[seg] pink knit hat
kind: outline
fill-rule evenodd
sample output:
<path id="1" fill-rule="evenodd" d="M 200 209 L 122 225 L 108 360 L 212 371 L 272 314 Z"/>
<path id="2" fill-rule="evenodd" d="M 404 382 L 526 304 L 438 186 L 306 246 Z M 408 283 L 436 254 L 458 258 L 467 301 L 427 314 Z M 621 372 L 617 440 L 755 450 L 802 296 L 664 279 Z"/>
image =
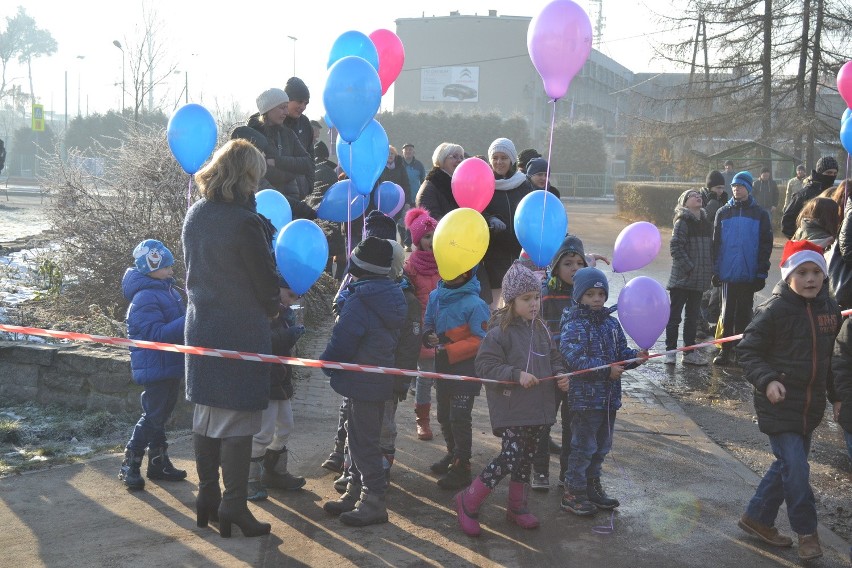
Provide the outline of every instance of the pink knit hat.
<path id="1" fill-rule="evenodd" d="M 437 225 L 437 221 L 431 217 L 426 209 L 418 207 L 407 210 L 405 217 L 405 225 L 411 233 L 413 243 L 419 248 L 423 235 L 430 231 L 434 231 Z"/>

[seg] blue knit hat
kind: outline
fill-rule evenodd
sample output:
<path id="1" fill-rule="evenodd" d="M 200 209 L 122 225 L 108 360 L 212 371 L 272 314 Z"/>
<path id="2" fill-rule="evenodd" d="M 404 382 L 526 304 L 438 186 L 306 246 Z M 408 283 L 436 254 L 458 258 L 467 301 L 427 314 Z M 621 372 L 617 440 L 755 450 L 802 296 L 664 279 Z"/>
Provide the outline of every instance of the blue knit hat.
<path id="1" fill-rule="evenodd" d="M 160 241 L 152 239 L 147 239 L 138 244 L 133 251 L 134 262 L 137 270 L 142 274 L 146 275 L 161 268 L 165 268 L 174 265 L 174 257 L 170 250 Z"/>
<path id="2" fill-rule="evenodd" d="M 746 187 L 749 194 L 752 193 L 753 187 L 753 177 L 751 173 L 747 171 L 741 171 L 736 174 L 733 178 L 731 182 L 731 186 L 736 185 L 742 185 Z"/>
<path id="3" fill-rule="evenodd" d="M 579 303 L 585 292 L 592 288 L 599 288 L 604 290 L 607 299 L 609 294 L 609 289 L 607 279 L 603 272 L 595 268 L 585 267 L 577 271 L 573 278 L 574 285 L 573 292 L 573 298 L 575 302 Z"/>

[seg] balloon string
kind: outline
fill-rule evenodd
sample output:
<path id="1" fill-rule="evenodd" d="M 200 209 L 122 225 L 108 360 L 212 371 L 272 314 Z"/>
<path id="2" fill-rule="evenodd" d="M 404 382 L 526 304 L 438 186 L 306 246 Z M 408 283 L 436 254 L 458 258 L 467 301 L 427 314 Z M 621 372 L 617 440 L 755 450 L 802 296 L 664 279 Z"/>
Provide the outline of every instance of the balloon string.
<path id="1" fill-rule="evenodd" d="M 189 209 L 191 202 L 191 197 L 192 179 L 193 177 L 190 173 L 189 177 L 187 193 L 187 209 Z"/>

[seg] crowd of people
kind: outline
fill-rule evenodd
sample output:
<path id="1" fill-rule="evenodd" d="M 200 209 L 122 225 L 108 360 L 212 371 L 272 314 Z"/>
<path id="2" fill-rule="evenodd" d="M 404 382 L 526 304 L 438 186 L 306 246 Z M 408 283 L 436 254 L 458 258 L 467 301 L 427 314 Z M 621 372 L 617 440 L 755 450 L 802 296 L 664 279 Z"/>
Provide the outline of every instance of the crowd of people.
<path id="1" fill-rule="evenodd" d="M 486 378 L 485 389 L 493 433 L 501 439 L 501 450 L 481 471 L 472 469 L 472 409 L 484 383 L 324 369 L 341 400 L 334 446 L 322 467 L 337 472 L 338 499 L 325 502 L 324 509 L 351 527 L 387 522 L 387 491 L 395 454 L 398 406 L 412 394 L 417 439 L 432 440 L 432 395 L 446 454 L 430 467 L 440 488 L 454 491 L 459 528 L 470 537 L 480 535 L 479 507 L 504 477 L 510 477 L 505 517 L 525 530 L 540 526 L 528 503 L 528 489 L 550 488 L 549 453 L 559 454 L 562 510 L 583 516 L 621 505 L 603 486 L 602 465 L 611 448 L 617 411 L 621 406 L 621 375 L 649 359 L 648 351 L 631 349 L 609 299 L 608 277 L 595 266 L 607 258 L 586 252 L 581 238 L 568 234 L 547 266 L 536 266 L 523 251 L 513 228 L 520 199 L 539 188 L 559 194 L 548 182 L 549 164 L 532 148 L 519 153 L 509 138 L 495 138 L 485 156 L 495 178 L 495 194 L 482 213 L 491 234 L 482 262 L 459 274 L 442 274 L 431 243 L 440 220 L 459 206 L 451 189 L 452 174 L 467 155 L 460 145 L 447 141 L 435 147 L 428 171 L 416 158 L 413 144 L 391 147 L 380 181 L 392 181 L 403 188 L 405 203 L 394 219 L 378 210 L 366 210 L 358 232 L 316 219 L 316 206 L 341 175 L 313 123 L 303 115 L 310 98 L 306 84 L 293 76 L 283 89 L 269 88 L 257 97 L 257 111 L 196 175 L 200 197 L 186 214 L 182 237 L 186 269 L 186 305 L 173 284 L 174 257 L 165 244 L 151 238 L 137 245 L 122 284 L 130 304 L 127 320 L 129 338 L 287 356 L 306 329 L 295 321 L 291 307 L 300 299 L 278 271 L 271 251 L 274 226 L 256 210 L 254 194 L 271 186 L 288 198 L 295 218 L 315 219 L 330 240 L 328 271 L 342 283 L 332 305 L 336 320 L 322 360 Z M 830 400 L 852 456 L 852 339 L 839 308 L 851 306 L 852 208 L 847 208 L 846 181 L 833 188 L 838 163 L 831 157 L 822 157 L 809 177 L 798 175 L 788 183 L 781 228 L 789 238 L 781 260 L 782 277 L 768 300 L 753 311 L 754 294 L 766 287 L 773 241 L 772 219 L 781 197 L 768 167 L 756 181 L 748 171 L 710 171 L 704 188 L 684 191 L 674 207 L 670 280 L 671 315 L 665 333 L 665 363 L 675 365 L 681 321 L 683 347 L 693 347 L 698 337 L 744 335 L 740 342 L 725 341 L 713 364 L 741 367 L 753 387 L 758 421 L 776 457 L 738 524 L 770 545 L 791 546 L 793 541 L 774 527 L 779 508 L 785 501 L 802 559 L 821 555 L 807 461 L 812 435 Z M 217 522 L 222 537 L 236 524 L 246 537 L 270 533 L 270 524 L 256 521 L 246 502 L 267 499 L 270 489 L 298 491 L 306 480 L 288 472 L 287 443 L 296 425 L 291 404 L 294 388 L 289 366 L 169 353 L 131 348 L 133 379 L 144 386 L 141 417 L 128 442 L 119 477 L 130 490 L 145 488 L 140 466 L 148 452 L 147 478 L 179 481 L 187 477 L 168 458 L 165 427 L 185 377 L 187 399 L 194 404 L 193 429 L 198 484 L 197 525 Z M 685 349 L 683 364 L 709 364 L 699 349 Z M 562 426 L 561 445 L 549 437 L 558 415 Z M 356 232 L 350 253 L 343 234 Z M 568 377 L 566 372 L 598 369 Z"/>

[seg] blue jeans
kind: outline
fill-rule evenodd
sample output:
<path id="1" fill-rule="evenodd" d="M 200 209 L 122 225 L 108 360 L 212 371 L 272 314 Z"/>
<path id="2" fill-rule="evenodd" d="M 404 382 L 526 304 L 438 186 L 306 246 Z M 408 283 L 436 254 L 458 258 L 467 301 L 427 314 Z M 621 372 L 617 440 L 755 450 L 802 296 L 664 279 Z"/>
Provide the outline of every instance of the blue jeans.
<path id="1" fill-rule="evenodd" d="M 182 379 L 176 378 L 147 383 L 140 397 L 143 413 L 135 427 L 126 448 L 136 453 L 142 453 L 147 448 L 163 447 L 166 443 L 165 426 L 175 408 Z"/>
<path id="2" fill-rule="evenodd" d="M 817 530 L 817 519 L 814 494 L 809 483 L 809 464 L 807 460 L 811 444 L 811 435 L 804 436 L 796 433 L 769 434 L 771 448 L 776 459 L 770 466 L 760 483 L 746 510 L 747 516 L 768 526 L 774 525 L 781 504 L 786 501 L 788 516 L 792 530 L 799 535 L 811 535 Z"/>
<path id="3" fill-rule="evenodd" d="M 571 427 L 572 438 L 571 443 L 571 451 L 568 458 L 565 483 L 572 492 L 585 492 L 587 487 L 587 480 L 600 477 L 602 465 L 605 457 L 611 449 L 614 424 L 617 411 L 611 410 L 579 410 L 572 412 Z"/>

